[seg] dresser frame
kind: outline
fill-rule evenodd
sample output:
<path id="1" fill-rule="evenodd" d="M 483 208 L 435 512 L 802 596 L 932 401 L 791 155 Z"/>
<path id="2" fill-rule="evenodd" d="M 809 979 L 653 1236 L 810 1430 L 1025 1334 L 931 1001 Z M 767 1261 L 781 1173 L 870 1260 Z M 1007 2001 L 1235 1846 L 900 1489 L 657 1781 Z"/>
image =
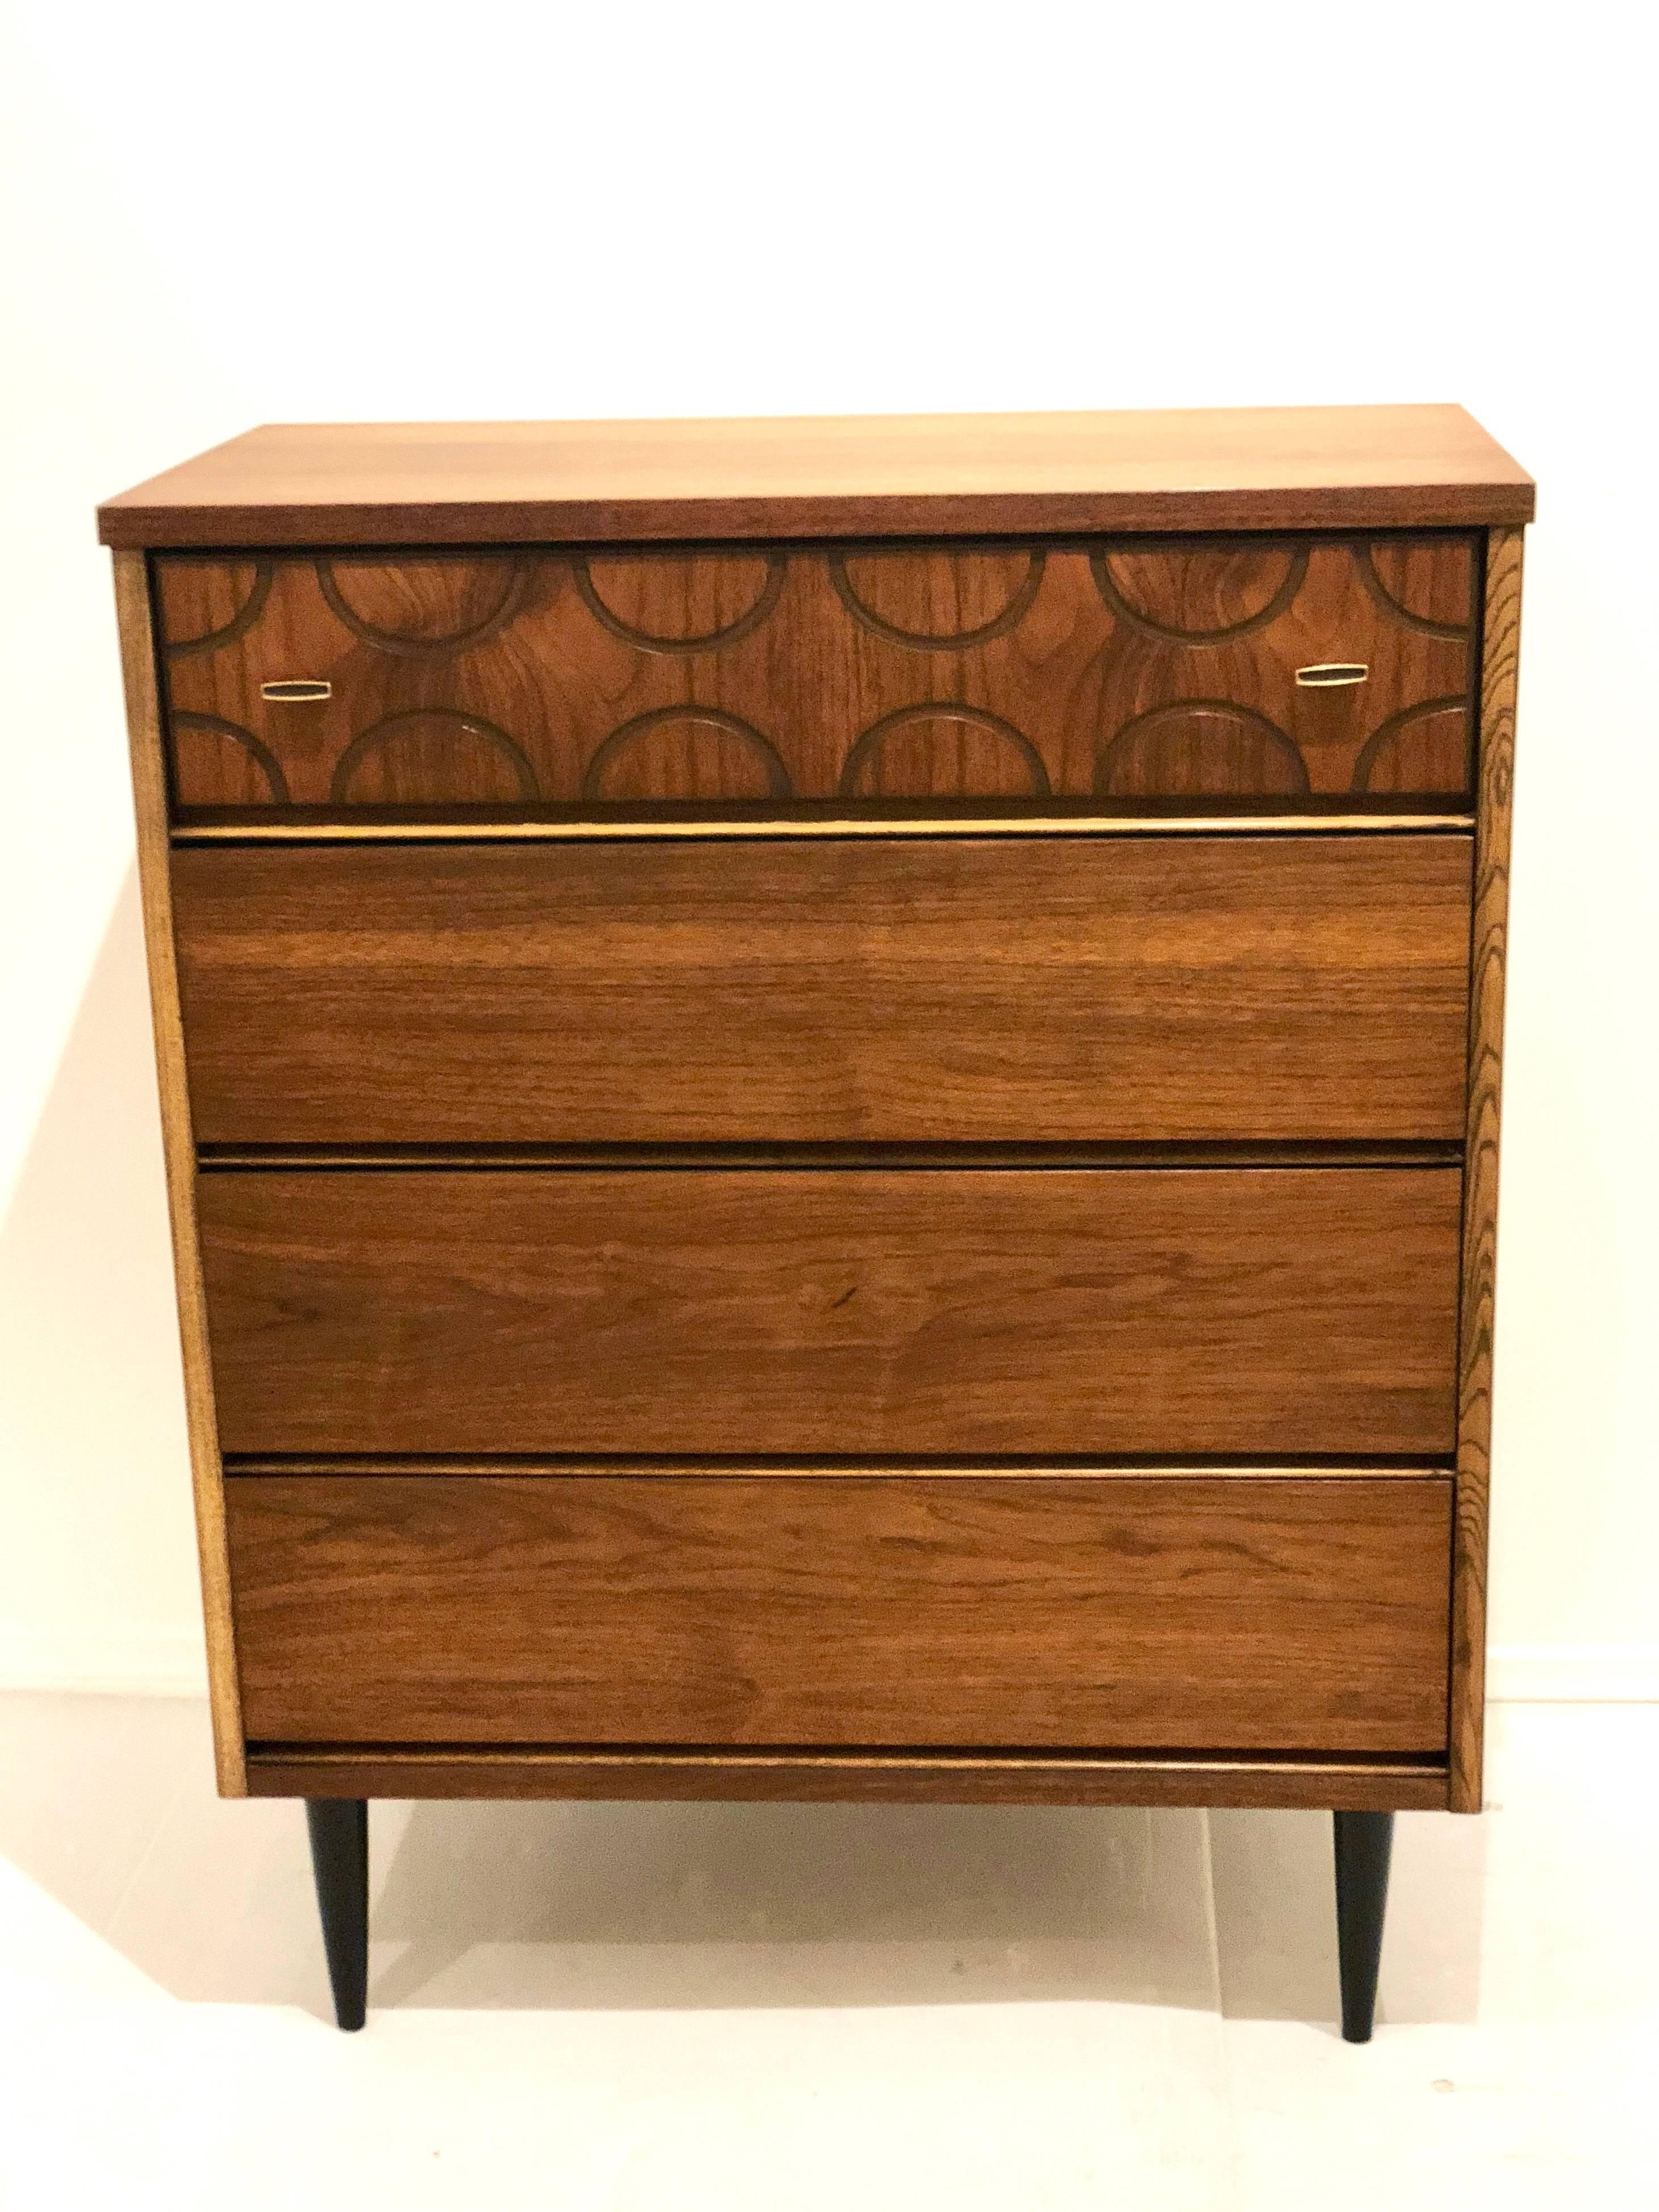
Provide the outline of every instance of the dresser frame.
<path id="1" fill-rule="evenodd" d="M 1346 2033 L 1368 2035 L 1387 1873 L 1387 1830 L 1362 1824 L 1399 1809 L 1480 1809 L 1503 1023 L 1523 529 L 1532 487 L 1517 471 L 1499 484 L 1385 488 L 1342 507 L 1342 526 L 1506 522 L 1484 530 L 1478 605 L 1480 661 L 1472 812 L 1391 815 L 1389 830 L 1473 828 L 1474 867 L 1456 1362 L 1457 1388 L 1447 1758 L 1182 1756 L 717 1748 L 559 1749 L 536 1746 L 265 1747 L 246 1741 L 233 1625 L 227 1511 L 198 1222 L 198 1158 L 187 1084 L 170 872 L 174 845 L 236 839 L 368 842 L 410 836 L 408 829 L 370 819 L 226 829 L 170 821 L 153 552 L 169 544 L 210 542 L 175 530 L 170 504 L 131 493 L 102 511 L 113 562 L 179 1311 L 218 1789 L 223 1796 L 301 1796 L 313 1802 L 313 1838 L 343 2025 L 361 2024 L 366 1833 L 361 1803 L 372 1796 L 788 1800 L 1302 1807 L 1336 1811 Z M 1080 810 L 1043 817 L 929 815 L 924 805 L 897 819 L 856 814 L 718 820 L 539 820 L 497 828 L 471 821 L 422 827 L 420 839 L 679 838 L 1237 834 L 1376 830 L 1375 815 L 1194 812 L 1177 819 Z M 436 514 L 343 497 L 330 506 L 330 543 L 469 548 L 491 542 L 489 521 L 447 531 Z M 641 504 L 572 502 L 522 514 L 519 541 L 673 538 L 675 514 Z M 832 524 L 810 500 L 702 503 L 701 535 L 757 538 L 853 529 L 860 519 L 842 503 Z M 1259 488 L 1210 500 L 1211 529 L 1322 528 L 1330 486 L 1275 496 Z M 307 515 L 226 506 L 223 544 L 276 547 L 306 544 Z M 871 502 L 864 526 L 905 536 L 952 526 L 937 496 L 919 504 L 889 495 Z M 1005 507 L 1012 526 L 1036 532 L 1120 526 L 1051 495 Z M 1194 529 L 1191 493 L 1166 519 L 1152 495 L 1127 498 L 1121 527 Z"/>

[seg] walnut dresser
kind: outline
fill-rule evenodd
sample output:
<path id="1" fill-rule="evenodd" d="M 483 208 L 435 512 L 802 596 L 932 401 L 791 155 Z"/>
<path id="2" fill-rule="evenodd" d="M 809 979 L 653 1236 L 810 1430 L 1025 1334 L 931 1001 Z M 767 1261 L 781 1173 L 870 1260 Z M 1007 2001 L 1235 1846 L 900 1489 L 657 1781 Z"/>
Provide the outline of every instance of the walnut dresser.
<path id="1" fill-rule="evenodd" d="M 1345 2033 L 1370 2033 L 1395 1808 L 1480 1807 L 1494 1237 L 1511 760 L 1526 475 L 1458 408 L 1406 407 L 1018 417 L 261 428 L 107 503 L 130 720 L 222 1790 L 306 1798 L 338 2018 L 365 2016 L 368 1800 L 375 1796 L 801 1798 L 1320 1807 L 1334 1810 Z"/>

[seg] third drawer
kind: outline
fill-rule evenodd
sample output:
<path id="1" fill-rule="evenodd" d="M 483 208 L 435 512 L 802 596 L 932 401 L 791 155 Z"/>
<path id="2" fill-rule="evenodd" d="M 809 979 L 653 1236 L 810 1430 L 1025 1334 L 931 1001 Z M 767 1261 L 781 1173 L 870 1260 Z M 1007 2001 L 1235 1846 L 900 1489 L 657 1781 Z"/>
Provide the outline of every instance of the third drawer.
<path id="1" fill-rule="evenodd" d="M 1213 1167 L 1172 1169 L 209 1170 L 198 1178 L 201 1232 L 216 1398 L 224 1449 L 232 1454 L 1445 1455 L 1452 1447 L 1461 1174 L 1455 1167 Z"/>

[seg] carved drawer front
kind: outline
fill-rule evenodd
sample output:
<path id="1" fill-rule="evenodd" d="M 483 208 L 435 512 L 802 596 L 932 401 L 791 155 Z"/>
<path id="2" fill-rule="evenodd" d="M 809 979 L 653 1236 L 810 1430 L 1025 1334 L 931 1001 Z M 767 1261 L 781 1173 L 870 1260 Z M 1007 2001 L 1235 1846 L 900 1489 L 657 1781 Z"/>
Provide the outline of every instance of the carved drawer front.
<path id="1" fill-rule="evenodd" d="M 691 811 L 981 801 L 1042 812 L 1059 802 L 1249 801 L 1263 806 L 1462 805 L 1468 801 L 1479 539 L 1468 533 L 1413 536 L 769 547 L 225 558 L 173 554 L 155 560 L 174 809 L 186 818 L 204 810 L 559 809 L 592 816 L 643 806 Z"/>
<path id="2" fill-rule="evenodd" d="M 212 1171 L 200 1178 L 200 1212 L 216 1401 L 227 1453 L 836 1454 L 1437 1454 L 1451 1449 L 1460 1175 L 1455 1168 Z"/>
<path id="3" fill-rule="evenodd" d="M 1462 1139 L 1468 991 L 1470 846 L 1450 833 L 1392 837 L 943 838 L 184 848 L 174 858 L 174 886 L 185 1024 L 197 1134 L 204 1144 L 495 1143 Z"/>
<path id="4" fill-rule="evenodd" d="M 1009 1747 L 1444 1753 L 1452 1486 L 1443 1477 L 720 1474 L 242 1476 L 227 1483 L 234 1598 L 246 1724 L 255 1741 Z"/>

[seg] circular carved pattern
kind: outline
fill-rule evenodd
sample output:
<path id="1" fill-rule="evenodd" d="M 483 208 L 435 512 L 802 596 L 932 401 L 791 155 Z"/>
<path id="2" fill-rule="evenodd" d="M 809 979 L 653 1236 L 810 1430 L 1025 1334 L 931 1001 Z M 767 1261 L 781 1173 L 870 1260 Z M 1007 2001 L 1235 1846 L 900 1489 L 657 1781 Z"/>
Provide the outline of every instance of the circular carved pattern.
<path id="1" fill-rule="evenodd" d="M 925 652 L 957 651 L 973 647 L 1013 630 L 1029 611 L 1042 581 L 1046 557 L 1042 548 L 1029 550 L 1027 573 L 1006 605 L 990 620 L 968 630 L 933 634 L 908 630 L 890 623 L 873 611 L 857 593 L 848 572 L 848 552 L 836 548 L 828 556 L 831 583 L 847 611 L 860 625 L 887 641 L 908 649 Z"/>
<path id="2" fill-rule="evenodd" d="M 1468 783 L 1469 703 L 1464 696 L 1455 695 L 1406 707 L 1386 720 L 1365 741 L 1356 759 L 1351 787 L 1357 793 L 1370 792 L 1375 770 L 1403 734 L 1419 724 L 1436 716 L 1455 714 L 1458 717 L 1457 747 L 1459 757 L 1457 773 L 1449 779 L 1424 781 L 1415 779 L 1389 787 L 1392 792 L 1428 790 L 1438 793 L 1462 792 Z"/>
<path id="3" fill-rule="evenodd" d="M 533 802 L 541 796 L 533 765 L 516 742 L 497 726 L 480 717 L 447 708 L 410 708 L 385 716 L 362 732 L 351 741 L 337 762 L 331 786 L 331 800 L 339 804 L 350 799 L 350 786 L 364 760 L 396 744 L 399 734 L 413 734 L 410 726 L 436 722 L 451 726 L 456 732 L 482 743 L 510 766 L 521 799 Z"/>
<path id="4" fill-rule="evenodd" d="M 230 621 L 218 629 L 186 640 L 164 640 L 164 651 L 169 659 L 215 651 L 240 639 L 260 618 L 274 580 L 274 564 L 265 560 L 253 563 L 254 574 L 249 593 Z"/>
<path id="5" fill-rule="evenodd" d="M 1306 548 L 1285 548 L 1286 569 L 1281 583 L 1262 607 L 1235 621 L 1216 627 L 1194 629 L 1165 623 L 1133 605 L 1126 596 L 1113 569 L 1111 555 L 1103 547 L 1091 554 L 1091 568 L 1100 596 L 1114 616 L 1132 627 L 1164 641 L 1188 646 L 1213 644 L 1237 638 L 1270 623 L 1291 606 L 1306 576 L 1309 556 Z"/>
<path id="6" fill-rule="evenodd" d="M 1282 729 L 1261 713 L 1227 701 L 1200 699 L 1171 702 L 1142 713 L 1101 741 L 1097 749 L 1093 788 L 1096 796 L 1169 796 L 1229 795 L 1255 787 L 1275 795 L 1300 796 L 1310 789 L 1307 765 L 1297 746 Z M 1248 769 L 1241 777 L 1237 763 L 1224 757 L 1216 763 L 1222 772 L 1214 782 L 1204 780 L 1204 754 L 1213 748 L 1236 746 L 1241 738 L 1257 747 L 1263 765 L 1261 773 Z M 1266 765 L 1271 762 L 1281 773 L 1277 786 L 1269 785 Z"/>
<path id="7" fill-rule="evenodd" d="M 210 714 L 174 711 L 169 720 L 175 741 L 179 733 L 196 729 L 236 744 L 261 771 L 269 787 L 270 799 L 276 804 L 289 804 L 290 793 L 282 766 L 275 754 L 252 732 L 231 720 Z M 175 745 L 175 775 L 177 765 Z"/>
<path id="8" fill-rule="evenodd" d="M 368 621 L 351 606 L 341 586 L 336 563 L 324 559 L 316 562 L 316 575 L 325 600 L 338 620 L 356 637 L 380 652 L 407 658 L 434 658 L 471 648 L 488 639 L 511 621 L 520 607 L 531 578 L 531 564 L 523 556 L 508 559 L 498 598 L 483 617 L 450 633 L 428 638 L 384 629 Z"/>
<path id="9" fill-rule="evenodd" d="M 1471 635 L 1471 623 L 1443 623 L 1416 614 L 1386 587 L 1377 572 L 1370 544 L 1361 544 L 1353 549 L 1353 558 L 1362 583 L 1381 611 L 1387 616 L 1424 635 L 1459 642 Z"/>
<path id="10" fill-rule="evenodd" d="M 1030 796 L 1048 797 L 1052 790 L 1046 765 L 1036 747 L 1012 724 L 988 711 L 939 701 L 899 708 L 879 720 L 860 735 L 847 757 L 838 783 L 837 796 L 856 797 L 860 773 L 878 758 L 886 741 L 906 728 L 943 721 L 954 722 L 991 735 L 1001 747 L 1012 752 L 1024 771 Z M 983 795 L 964 792 L 961 797 Z"/>
<path id="11" fill-rule="evenodd" d="M 572 564 L 576 591 L 591 614 L 611 634 L 640 651 L 663 655 L 686 655 L 722 647 L 740 641 L 763 624 L 775 608 L 785 582 L 786 562 L 782 555 L 765 555 L 765 575 L 758 596 L 745 612 L 733 621 L 703 634 L 689 637 L 667 636 L 643 631 L 624 622 L 603 601 L 593 581 L 587 559 L 576 556 Z"/>
<path id="12" fill-rule="evenodd" d="M 769 741 L 750 725 L 722 710 L 696 706 L 672 706 L 646 712 L 619 726 L 603 741 L 589 761 L 583 780 L 582 799 L 600 803 L 606 798 L 603 787 L 605 775 L 629 750 L 657 731 L 675 724 L 711 728 L 723 737 L 738 742 L 763 772 L 768 798 L 786 799 L 793 796 L 793 785 L 784 762 Z"/>

